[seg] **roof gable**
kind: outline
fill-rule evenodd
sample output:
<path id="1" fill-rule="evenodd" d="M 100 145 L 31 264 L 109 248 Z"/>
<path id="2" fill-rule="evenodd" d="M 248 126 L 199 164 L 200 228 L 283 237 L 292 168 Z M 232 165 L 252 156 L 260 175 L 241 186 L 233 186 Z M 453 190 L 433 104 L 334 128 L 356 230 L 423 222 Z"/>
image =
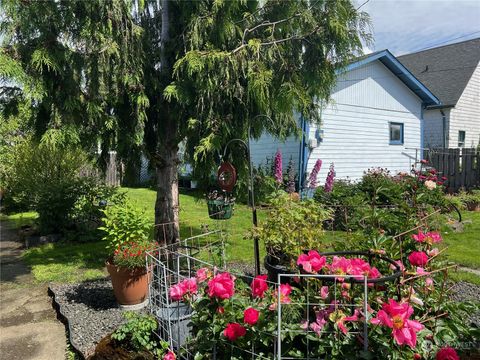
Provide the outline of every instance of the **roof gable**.
<path id="1" fill-rule="evenodd" d="M 359 58 L 354 62 L 343 68 L 340 72 L 350 71 L 357 68 L 378 60 L 384 65 L 396 76 L 428 106 L 437 105 L 441 104 L 439 99 L 423 84 L 391 53 L 387 50 L 383 50 Z"/>
<path id="2" fill-rule="evenodd" d="M 475 39 L 453 44 L 443 46 L 406 55 L 400 56 L 397 59 L 403 64 L 423 83 L 438 96 L 444 106 L 453 106 L 457 103 L 468 83 L 480 60 L 480 38 Z"/>

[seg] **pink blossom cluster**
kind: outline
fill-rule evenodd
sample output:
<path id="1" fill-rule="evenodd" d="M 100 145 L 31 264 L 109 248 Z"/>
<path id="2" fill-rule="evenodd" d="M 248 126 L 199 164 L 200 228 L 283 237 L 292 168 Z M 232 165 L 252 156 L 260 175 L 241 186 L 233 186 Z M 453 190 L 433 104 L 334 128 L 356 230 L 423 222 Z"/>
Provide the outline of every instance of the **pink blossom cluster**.
<path id="1" fill-rule="evenodd" d="M 310 174 L 308 182 L 308 187 L 311 189 L 315 189 L 317 186 L 317 177 L 322 165 L 322 160 L 318 158 Z"/>
<path id="2" fill-rule="evenodd" d="M 444 183 L 447 179 L 445 176 L 439 177 L 437 170 L 432 168 L 433 169 L 427 170 L 429 171 L 414 170 L 413 172 L 418 179 L 419 180 L 424 183 L 427 182 L 432 182 L 436 184 L 437 185 L 443 185 Z M 422 165 L 428 165 L 429 162 L 426 160 L 421 160 Z"/>
<path id="3" fill-rule="evenodd" d="M 343 275 L 352 275 L 356 276 L 355 278 L 360 279 L 364 276 L 370 279 L 375 279 L 381 277 L 381 274 L 378 269 L 372 266 L 366 261 L 360 258 L 353 258 L 349 259 L 342 257 L 334 256 L 330 265 L 329 263 L 328 265 L 326 256 L 321 256 L 317 251 L 312 250 L 305 254 L 301 254 L 297 260 L 297 265 L 302 267 L 303 271 L 314 274 L 324 270 L 324 274 Z M 337 281 L 343 281 L 344 279 L 340 277 Z"/>
<path id="4" fill-rule="evenodd" d="M 195 278 L 188 278 L 172 286 L 169 290 L 169 294 L 171 299 L 175 301 L 181 301 L 185 296 L 189 296 L 193 295 L 197 293 L 197 279 Z"/>
<path id="5" fill-rule="evenodd" d="M 441 235 L 437 232 L 427 232 L 425 233 L 421 231 L 416 234 L 412 234 L 412 239 L 420 243 L 426 243 L 430 245 L 441 242 L 443 240 Z"/>
<path id="6" fill-rule="evenodd" d="M 301 327 L 306 330 L 308 328 L 315 332 L 318 336 L 321 336 L 321 333 L 324 327 L 328 322 L 329 320 L 333 322 L 343 334 L 347 334 L 349 329 L 344 325 L 348 322 L 355 322 L 363 319 L 362 318 L 361 313 L 356 309 L 354 310 L 354 314 L 350 316 L 346 316 L 342 310 L 338 308 L 338 302 L 331 302 L 329 306 L 325 309 L 322 309 L 315 312 L 315 320 L 308 325 L 308 321 L 301 322 Z"/>
<path id="7" fill-rule="evenodd" d="M 282 155 L 280 151 L 281 150 L 277 150 L 274 161 L 274 177 L 277 183 L 283 183 L 283 176 L 282 159 Z"/>
<path id="8" fill-rule="evenodd" d="M 326 178 L 324 189 L 325 192 L 328 193 L 332 191 L 333 190 L 333 186 L 334 180 L 336 174 L 334 169 L 334 165 L 333 162 L 330 166 L 329 171 Z"/>

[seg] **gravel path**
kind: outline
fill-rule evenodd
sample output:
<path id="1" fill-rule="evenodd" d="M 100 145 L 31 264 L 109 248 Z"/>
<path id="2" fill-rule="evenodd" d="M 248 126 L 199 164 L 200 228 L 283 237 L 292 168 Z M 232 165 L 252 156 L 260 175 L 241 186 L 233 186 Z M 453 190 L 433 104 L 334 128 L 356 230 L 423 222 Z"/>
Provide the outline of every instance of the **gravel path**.
<path id="1" fill-rule="evenodd" d="M 466 282 L 461 281 L 454 284 L 451 289 L 452 293 L 450 297 L 453 300 L 461 302 L 462 301 L 473 301 L 480 302 L 480 286 Z M 480 312 L 475 313 L 477 314 L 472 314 L 470 320 L 478 327 L 480 327 Z"/>
<path id="2" fill-rule="evenodd" d="M 117 306 L 109 278 L 77 284 L 70 284 L 50 285 L 49 289 L 53 295 L 59 311 L 68 322 L 71 344 L 77 350 L 86 358 L 94 353 L 95 347 L 101 339 L 109 334 L 124 322 L 122 315 L 122 310 Z"/>

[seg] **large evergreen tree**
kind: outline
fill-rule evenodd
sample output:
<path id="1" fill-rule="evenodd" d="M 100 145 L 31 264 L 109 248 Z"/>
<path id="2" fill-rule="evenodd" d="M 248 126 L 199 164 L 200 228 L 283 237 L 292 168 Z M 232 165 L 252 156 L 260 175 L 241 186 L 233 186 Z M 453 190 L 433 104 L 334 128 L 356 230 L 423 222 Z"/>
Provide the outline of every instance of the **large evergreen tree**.
<path id="1" fill-rule="evenodd" d="M 111 0 L 67 1 L 2 0 L 3 23 L 1 28 L 3 39 L 0 61 L 12 63 L 40 85 L 43 95 L 40 100 L 32 102 L 32 122 L 39 136 L 78 140 L 83 146 L 93 147 L 99 139 L 104 150 L 116 149 L 123 159 L 142 149 L 148 153 L 156 169 L 157 197 L 155 208 L 156 224 L 169 223 L 174 224 L 157 234 L 160 241 L 172 242 L 178 237 L 178 189 L 177 180 L 179 144 L 185 140 L 187 152 L 197 174 L 210 172 L 217 153 L 228 140 L 234 137 L 246 138 L 249 127 L 253 136 L 258 137 L 264 130 L 281 137 L 296 130 L 295 111 L 314 121 L 318 121 L 317 103 L 328 98 L 335 81 L 335 71 L 361 52 L 362 41 L 369 41 L 368 16 L 357 10 L 351 0 L 236 0 L 200 0 L 196 1 L 170 0 Z M 10 73 L 5 71 L 0 74 L 24 92 L 32 88 L 10 79 Z"/>

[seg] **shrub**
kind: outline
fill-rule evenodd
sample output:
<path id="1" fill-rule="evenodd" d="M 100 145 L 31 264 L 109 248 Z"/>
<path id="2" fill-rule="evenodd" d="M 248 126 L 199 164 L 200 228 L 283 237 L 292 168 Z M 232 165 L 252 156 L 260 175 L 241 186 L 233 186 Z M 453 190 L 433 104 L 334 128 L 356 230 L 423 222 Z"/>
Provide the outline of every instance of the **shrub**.
<path id="1" fill-rule="evenodd" d="M 84 151 L 70 147 L 57 147 L 46 144 L 37 144 L 27 141 L 17 146 L 13 161 L 15 170 L 8 175 L 6 180 L 8 195 L 14 203 L 22 207 L 26 207 L 39 213 L 38 223 L 42 233 L 54 232 L 62 232 L 72 226 L 72 218 L 77 200 L 85 194 L 86 188 L 85 183 L 92 180 L 80 176 L 80 171 L 86 167 L 91 166 Z"/>
<path id="2" fill-rule="evenodd" d="M 469 192 L 468 192 L 463 189 L 455 196 L 453 196 L 449 199 L 456 205 L 460 208 L 462 208 L 466 210 L 476 210 L 480 205 L 480 190 L 473 190 Z"/>
<path id="3" fill-rule="evenodd" d="M 269 215 L 258 228 L 254 230 L 259 239 L 264 242 L 268 254 L 280 259 L 286 259 L 288 261 L 297 257 L 302 251 L 310 249 L 317 248 L 323 234 L 323 222 L 330 217 L 330 212 L 311 199 L 300 201 L 293 200 L 289 194 L 280 190 L 271 196 L 269 204 L 272 208 Z"/>
<path id="4" fill-rule="evenodd" d="M 349 181 L 343 180 L 335 180 L 331 192 L 325 192 L 322 187 L 317 188 L 314 195 L 314 200 L 332 209 L 333 213 L 333 229 L 340 230 L 358 230 L 359 228 L 358 210 L 367 206 L 366 199 L 363 193 L 359 189 L 357 185 Z"/>
<path id="5" fill-rule="evenodd" d="M 128 202 L 122 203 L 124 204 L 107 207 L 103 212 L 105 216 L 102 220 L 104 224 L 99 229 L 103 231 L 105 235 L 103 238 L 107 243 L 106 247 L 109 251 L 115 265 L 133 268 L 145 266 L 145 253 L 153 249 L 157 244 L 150 240 L 152 233 L 152 224 L 145 215 L 145 211 L 140 210 Z"/>
<path id="6" fill-rule="evenodd" d="M 76 233 L 86 236 L 98 238 L 98 228 L 102 223 L 102 219 L 104 215 L 103 210 L 108 206 L 120 205 L 124 203 L 126 199 L 125 192 L 120 192 L 117 187 L 109 186 L 102 183 L 97 179 L 92 177 L 83 178 L 80 194 L 75 203 L 71 217 L 75 227 Z"/>

